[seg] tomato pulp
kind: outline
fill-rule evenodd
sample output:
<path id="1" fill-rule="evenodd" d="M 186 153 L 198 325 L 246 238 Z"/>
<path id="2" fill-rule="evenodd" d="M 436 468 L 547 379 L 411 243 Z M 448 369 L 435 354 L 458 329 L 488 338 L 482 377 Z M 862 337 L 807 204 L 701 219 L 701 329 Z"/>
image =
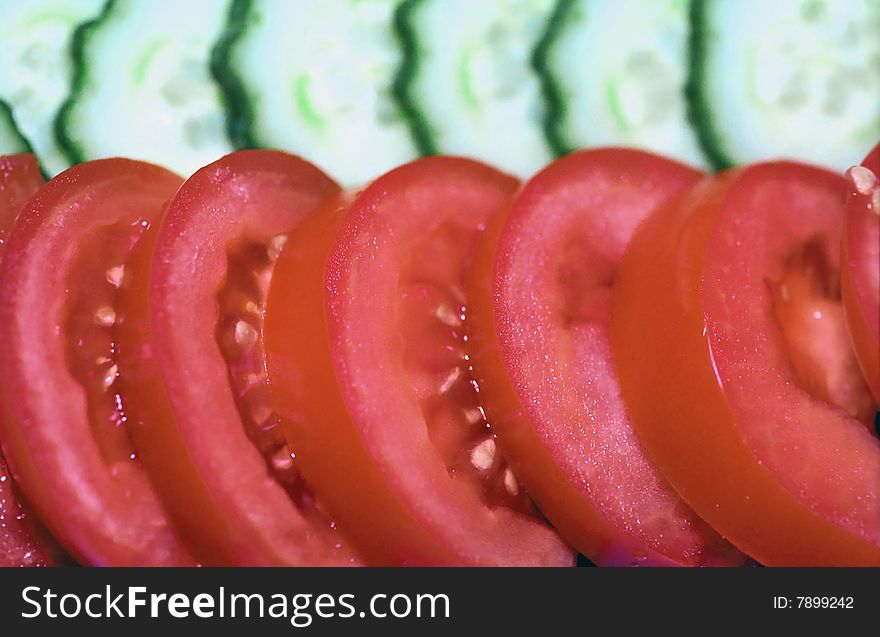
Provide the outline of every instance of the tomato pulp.
<path id="1" fill-rule="evenodd" d="M 291 236 L 278 262 L 267 309 L 266 334 L 273 396 L 283 416 L 292 448 L 308 481 L 345 532 L 351 535 L 373 564 L 504 565 L 572 565 L 574 555 L 534 510 L 496 448 L 470 375 L 464 327 L 468 298 L 465 290 L 473 249 L 484 227 L 517 188 L 516 180 L 479 163 L 459 158 L 423 158 L 385 174 L 352 198 L 338 201 Z"/>
<path id="2" fill-rule="evenodd" d="M 847 172 L 850 188 L 847 203 L 846 220 L 842 237 L 841 282 L 845 310 L 850 332 L 858 358 L 876 404 L 880 406 L 880 183 L 880 144 L 878 144 L 859 167 L 853 167 Z"/>
<path id="3" fill-rule="evenodd" d="M 0 422 L 4 452 L 23 492 L 53 533 L 80 561 L 100 565 L 190 564 L 194 563 L 174 532 L 131 445 L 118 380 L 115 335 L 117 293 L 130 249 L 182 181 L 164 169 L 142 162 L 116 159 L 83 163 L 57 176 L 37 192 L 24 207 L 6 246 L 0 278 L 0 332 L 7 348 L 0 362 L 0 398 L 4 416 Z"/>
<path id="4" fill-rule="evenodd" d="M 293 230 L 323 199 L 340 191 L 336 184 L 311 164 L 283 152 L 259 150 L 235 152 L 195 172 L 169 202 L 161 223 L 147 235 L 131 261 L 121 306 L 123 322 L 120 338 L 122 377 L 138 451 L 154 477 L 158 490 L 196 555 L 207 564 L 258 565 L 303 565 L 348 564 L 357 561 L 312 502 L 300 479 L 269 402 L 262 341 L 265 296 L 274 263 L 287 232 Z"/>
<path id="5" fill-rule="evenodd" d="M 0 566 L 46 566 L 67 562 L 61 549 L 39 522 L 17 492 L 2 455 L 0 453 Z M 38 163 L 33 155 L 0 156 L 0 263 L 8 235 L 25 203 L 44 182 Z"/>
<path id="6" fill-rule="evenodd" d="M 837 283 L 840 231 L 846 188 L 844 179 L 820 169 L 780 161 L 741 168 L 699 184 L 682 199 L 648 219 L 636 233 L 619 270 L 612 303 L 611 342 L 624 399 L 642 442 L 663 473 L 689 504 L 717 530 L 751 556 L 768 565 L 815 565 L 880 564 L 880 443 L 857 418 L 867 394 L 846 335 Z"/>
<path id="7" fill-rule="evenodd" d="M 610 295 L 618 264 L 636 226 L 657 207 L 700 179 L 702 173 L 669 160 L 635 150 L 605 149 L 576 152 L 551 164 L 530 180 L 487 235 L 471 282 L 470 351 L 482 402 L 515 471 L 549 519 L 572 544 L 599 565 L 700 565 L 741 563 L 745 559 L 684 504 L 642 450 L 625 410 L 612 364 L 609 339 Z"/>

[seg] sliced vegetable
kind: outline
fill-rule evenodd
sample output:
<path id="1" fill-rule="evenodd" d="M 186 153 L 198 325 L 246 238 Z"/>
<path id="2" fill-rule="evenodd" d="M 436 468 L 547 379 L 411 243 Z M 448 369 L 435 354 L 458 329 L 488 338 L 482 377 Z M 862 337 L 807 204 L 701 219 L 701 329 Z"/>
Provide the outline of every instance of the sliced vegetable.
<path id="1" fill-rule="evenodd" d="M 541 72 L 550 107 L 547 122 L 547 134 L 556 151 L 561 154 L 582 147 L 613 145 L 627 145 L 657 151 L 693 165 L 708 165 L 687 118 L 684 90 L 688 62 L 689 0 L 665 0 L 650 2 L 635 0 L 563 0 L 558 2 L 554 17 L 536 53 L 536 64 Z"/>
<path id="2" fill-rule="evenodd" d="M 445 157 L 416 160 L 381 177 L 352 199 L 334 203 L 291 235 L 275 270 L 266 315 L 266 337 L 272 393 L 303 474 L 344 532 L 351 535 L 371 563 L 405 565 L 572 565 L 573 554 L 536 512 L 508 468 L 482 415 L 469 371 L 462 317 L 468 301 L 465 289 L 474 244 L 485 226 L 516 188 L 517 181 L 484 165 L 463 159 Z"/>
<path id="3" fill-rule="evenodd" d="M 851 337 L 866 380 L 877 405 L 880 405 L 880 184 L 877 179 L 880 174 L 880 145 L 879 143 L 859 167 L 850 168 L 847 174 L 850 187 L 842 241 L 841 270 L 841 282 L 843 301 Z"/>
<path id="4" fill-rule="evenodd" d="M 109 156 L 126 156 L 156 162 L 187 175 L 232 149 L 227 137 L 220 93 L 209 73 L 210 48 L 223 28 L 229 0 L 156 1 L 110 0 L 99 17 L 81 26 L 75 35 L 71 52 L 76 66 L 72 90 L 58 114 L 56 125 L 59 142 L 71 163 Z"/>
<path id="5" fill-rule="evenodd" d="M 0 69 L 0 99 L 5 100 L 11 108 L 19 129 L 36 153 L 47 175 L 54 175 L 68 167 L 70 163 L 58 146 L 53 131 L 53 120 L 70 87 L 72 69 L 68 52 L 74 30 L 78 24 L 98 14 L 105 0 L 28 0 L 24 2 L 3 2 L 0 6 L 0 40 L 3 44 L 4 56 Z M 0 147 L 0 152 L 30 152 L 26 147 L 5 151 Z"/>
<path id="6" fill-rule="evenodd" d="M 391 84 L 401 56 L 392 31 L 392 17 L 397 0 L 297 0 L 291 3 L 268 0 L 239 0 L 231 10 L 227 32 L 214 54 L 213 70 L 225 90 L 231 134 L 239 147 L 273 147 L 304 155 L 338 177 L 344 185 L 357 185 L 417 156 L 409 131 L 391 95 Z"/>
<path id="7" fill-rule="evenodd" d="M 692 114 L 704 150 L 718 168 L 775 158 L 795 158 L 843 171 L 870 149 L 870 144 L 880 136 L 880 65 L 876 62 L 880 56 L 880 4 L 873 0 L 782 0 L 770 3 L 759 0 L 693 0 L 690 77 L 687 82 Z"/>
<path id="8" fill-rule="evenodd" d="M 25 566 L 50 566 L 69 562 L 63 551 L 36 518 L 15 487 L 13 481 L 2 454 L 0 454 L 0 567 Z M 0 264 L 2 260 L 8 234 L 26 201 L 44 182 L 34 155 L 0 156 Z"/>
<path id="9" fill-rule="evenodd" d="M 338 193 L 338 185 L 312 165 L 282 152 L 257 150 L 233 153 L 195 172 L 170 201 L 161 224 L 150 230 L 127 267 L 127 284 L 120 308 L 121 328 L 119 339 L 121 379 L 136 445 L 174 519 L 184 531 L 194 553 L 207 565 L 342 565 L 357 561 L 314 504 L 311 493 L 301 482 L 294 459 L 281 434 L 279 420 L 269 400 L 262 341 L 265 296 L 277 254 L 288 232 L 295 229 L 322 199 Z"/>
<path id="10" fill-rule="evenodd" d="M 22 209 L 29 199 L 43 184 L 44 180 L 35 157 L 30 154 L 20 154 L 16 155 L 0 155 L 0 263 L 2 263 L 2 257 L 8 237 Z"/>
<path id="11" fill-rule="evenodd" d="M 124 394 L 119 391 L 115 334 L 117 292 L 124 276 L 124 263 L 134 243 L 180 184 L 181 178 L 157 166 L 115 158 L 82 164 L 62 173 L 39 190 L 24 207 L 6 246 L 0 276 L 0 335 L 6 347 L 0 362 L 0 436 L 5 456 L 24 494 L 56 537 L 78 560 L 95 565 L 163 565 L 194 564 L 177 537 L 130 442 Z"/>
<path id="12" fill-rule="evenodd" d="M 471 284 L 468 312 L 468 351 L 486 414 L 513 469 L 546 516 L 571 544 L 599 565 L 734 565 L 745 559 L 684 504 L 641 448 L 624 406 L 612 364 L 608 337 L 611 288 L 619 261 L 636 226 L 655 209 L 700 179 L 700 173 L 675 162 L 634 150 L 606 149 L 576 152 L 551 164 L 525 184 L 504 218 L 491 228 L 480 248 Z"/>
<path id="13" fill-rule="evenodd" d="M 872 403 L 850 346 L 840 300 L 839 249 L 846 183 L 840 176 L 806 165 L 778 162 L 741 168 L 694 187 L 683 199 L 646 220 L 634 236 L 617 275 L 612 303 L 611 342 L 623 397 L 643 445 L 669 481 L 698 514 L 742 550 L 765 565 L 880 565 L 880 441 L 865 424 L 873 415 Z"/>
<path id="14" fill-rule="evenodd" d="M 421 151 L 426 154 L 442 153 L 469 156 L 492 163 L 507 171 L 523 176 L 530 175 L 551 158 L 552 153 L 542 135 L 542 106 L 539 81 L 530 64 L 530 55 L 551 13 L 553 0 L 502 0 L 494 2 L 471 2 L 467 0 L 405 0 L 398 11 L 396 21 L 405 55 L 396 83 L 396 93 L 412 121 L 413 129 Z"/>

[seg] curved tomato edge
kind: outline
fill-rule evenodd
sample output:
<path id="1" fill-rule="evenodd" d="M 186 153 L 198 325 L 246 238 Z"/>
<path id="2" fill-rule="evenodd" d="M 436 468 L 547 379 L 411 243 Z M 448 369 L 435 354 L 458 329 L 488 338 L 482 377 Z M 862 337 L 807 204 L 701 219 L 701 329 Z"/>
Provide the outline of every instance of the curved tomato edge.
<path id="1" fill-rule="evenodd" d="M 356 195 L 356 206 L 336 204 L 335 220 L 314 220 L 307 232 L 289 240 L 281 257 L 267 313 L 267 339 L 276 343 L 270 347 L 270 370 L 273 375 L 296 376 L 294 359 L 307 351 L 311 361 L 308 390 L 296 397 L 280 384 L 273 384 L 273 390 L 285 402 L 302 406 L 296 413 L 301 420 L 321 419 L 324 428 L 332 427 L 343 433 L 330 439 L 310 440 L 292 428 L 290 435 L 294 448 L 305 448 L 304 458 L 324 457 L 324 464 L 316 461 L 313 466 L 302 465 L 305 477 L 317 477 L 316 483 L 337 482 L 337 491 L 347 493 L 345 506 L 330 512 L 358 536 L 359 546 L 378 564 L 403 564 L 468 565 L 470 560 L 438 542 L 391 489 L 388 479 L 376 465 L 348 409 L 331 352 L 329 291 L 338 285 L 333 272 L 339 268 L 337 251 L 348 242 L 343 226 L 358 223 L 387 190 L 399 188 L 405 191 L 413 170 L 429 176 L 443 170 L 449 165 L 465 163 L 498 179 L 498 173 L 480 162 L 458 157 L 427 157 L 400 167 L 384 175 Z M 381 509 L 398 527 L 394 542 L 386 542 L 388 521 L 378 525 L 379 532 L 372 531 L 377 499 L 382 503 Z M 359 467 L 359 484 L 354 484 L 334 468 L 349 462 L 354 458 Z M 297 327 L 294 337 L 285 336 L 285 322 L 293 322 Z M 517 184 L 514 178 L 505 176 L 512 191 Z M 285 299 L 301 299 L 292 307 L 285 305 Z M 574 563 L 573 553 L 567 548 L 569 563 Z M 360 493 L 368 489 L 371 497 L 366 500 Z M 271 311 L 273 302 L 279 304 Z"/>
<path id="2" fill-rule="evenodd" d="M 470 303 L 467 314 L 471 358 L 481 395 L 491 397 L 483 403 L 489 420 L 498 434 L 498 443 L 518 477 L 544 513 L 566 541 L 599 565 L 680 566 L 684 563 L 647 547 L 611 524 L 567 479 L 531 425 L 506 369 L 496 326 L 493 282 L 496 277 L 498 247 L 508 218 L 521 192 L 530 185 L 529 181 L 513 196 L 502 214 L 493 219 L 479 245 L 470 282 Z M 602 159 L 624 162 L 648 158 L 650 154 L 630 149 L 608 148 L 576 152 L 556 161 L 532 178 L 557 181 L 574 178 Z M 731 565 L 741 564 L 745 558 L 729 545 Z M 686 165 L 675 163 L 683 171 L 691 171 L 695 182 L 702 173 Z"/>
<path id="3" fill-rule="evenodd" d="M 844 309 L 854 350 L 876 405 L 880 406 L 880 325 L 872 325 L 868 318 L 871 313 L 868 306 L 873 301 L 867 292 L 856 285 L 855 272 L 864 265 L 852 251 L 850 245 L 860 232 L 876 232 L 876 228 L 865 228 L 862 222 L 865 214 L 872 214 L 868 209 L 873 207 L 874 203 L 870 195 L 862 194 L 853 187 L 851 169 L 846 172 L 851 184 L 847 198 L 847 210 L 841 235 L 841 291 L 844 303 Z M 880 143 L 863 160 L 862 165 L 873 173 L 876 179 L 880 180 Z"/>
<path id="4" fill-rule="evenodd" d="M 716 379 L 699 302 L 702 269 L 714 223 L 726 192 L 748 171 L 768 166 L 801 166 L 787 162 L 736 169 L 707 179 L 683 198 L 647 220 L 637 232 L 622 263 L 612 299 L 612 348 L 624 398 L 639 434 L 657 465 L 690 506 L 730 541 L 765 565 L 880 565 L 880 548 L 817 516 L 778 483 L 741 439 L 730 405 Z M 644 399 L 646 388 L 666 399 L 655 403 Z M 765 531 L 770 528 L 790 530 L 784 534 Z M 683 471 L 680 458 L 687 458 L 689 467 Z M 743 493 L 761 494 L 747 499 Z"/>
<path id="5" fill-rule="evenodd" d="M 73 186 L 90 187 L 93 180 L 98 181 L 106 178 L 105 171 L 128 167 L 134 172 L 156 171 L 183 183 L 179 176 L 159 166 L 146 162 L 121 158 L 108 158 L 90 161 L 73 166 L 47 182 L 27 201 L 9 239 L 0 271 L 0 297 L 10 298 L 9 288 L 24 277 L 18 262 L 8 256 L 26 248 L 44 223 L 45 210 L 62 205 L 66 188 Z M 57 498 L 43 478 L 43 472 L 29 453 L 7 454 L 7 461 L 17 483 L 44 525 L 77 562 L 84 564 L 116 564 L 117 556 L 108 561 L 98 555 L 102 549 L 88 535 L 87 530 L 69 528 L 58 515 L 55 508 L 46 504 Z M 4 449 L 26 449 L 30 446 L 22 430 L 14 424 L 14 405 L 18 402 L 15 390 L 9 388 L 10 376 L 0 386 L 0 437 L 3 441 Z M 0 326 L 9 323 L 8 313 L 12 311 L 6 303 L 0 309 Z M 180 564 L 193 564 L 188 555 L 178 555 Z M 119 565 L 129 565 L 128 558 L 123 557 Z"/>
<path id="6" fill-rule="evenodd" d="M 198 170 L 168 203 L 159 222 L 145 234 L 127 268 L 127 278 L 134 282 L 124 292 L 121 306 L 122 322 L 120 342 L 121 377 L 139 385 L 139 390 L 128 399 L 130 415 L 138 421 L 132 435 L 138 450 L 156 483 L 159 494 L 195 555 L 206 565 L 226 566 L 235 565 L 286 566 L 290 562 L 271 541 L 253 544 L 237 531 L 224 506 L 215 497 L 198 463 L 188 448 L 176 418 L 168 385 L 162 371 L 153 343 L 153 330 L 156 268 L 158 264 L 155 255 L 161 236 L 180 231 L 167 217 L 171 205 L 181 205 L 181 198 L 194 199 L 209 197 L 216 185 L 233 175 L 282 173 L 289 183 L 324 189 L 328 197 L 339 191 L 339 186 L 316 166 L 298 157 L 284 152 L 264 149 L 235 151 Z M 183 474 L 187 488 L 181 488 L 179 481 Z"/>

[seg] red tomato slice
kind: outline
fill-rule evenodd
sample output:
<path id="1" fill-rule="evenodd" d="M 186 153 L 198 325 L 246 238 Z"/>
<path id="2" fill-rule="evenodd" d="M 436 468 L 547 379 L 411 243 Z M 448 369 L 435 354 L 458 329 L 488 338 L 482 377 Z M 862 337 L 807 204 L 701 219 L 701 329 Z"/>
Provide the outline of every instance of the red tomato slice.
<path id="1" fill-rule="evenodd" d="M 574 546 L 599 565 L 699 565 L 743 563 L 745 557 L 728 544 L 682 502 L 645 454 L 628 419 L 612 364 L 608 337 L 611 288 L 621 256 L 637 225 L 657 207 L 700 179 L 700 172 L 657 156 L 634 150 L 604 149 L 576 152 L 550 165 L 526 184 L 503 219 L 489 233 L 471 283 L 470 351 L 482 402 L 504 452 L 546 516 Z"/>
<path id="2" fill-rule="evenodd" d="M 69 564 L 70 560 L 54 539 L 39 521 L 17 491 L 2 456 L 0 456 L 0 567 L 22 567 L 53 566 Z"/>
<path id="3" fill-rule="evenodd" d="M 22 208 L 35 191 L 45 183 L 37 161 L 33 155 L 27 154 L 0 156 L 0 259 L 8 236 Z"/>
<path id="4" fill-rule="evenodd" d="M 340 191 L 336 184 L 311 164 L 281 152 L 258 150 L 233 153 L 193 174 L 169 203 L 161 225 L 150 232 L 129 265 L 130 283 L 121 306 L 123 321 L 120 337 L 123 389 L 129 402 L 128 416 L 135 421 L 135 442 L 165 502 L 192 545 L 192 550 L 207 564 L 260 565 L 353 564 L 354 558 L 303 489 L 271 408 L 263 360 L 262 329 L 264 296 L 284 234 L 296 227 L 321 200 Z"/>
<path id="5" fill-rule="evenodd" d="M 115 304 L 123 264 L 138 237 L 181 183 L 176 175 L 150 164 L 119 159 L 88 162 L 66 171 L 41 188 L 25 206 L 7 244 L 0 280 L 0 331 L 7 350 L 0 362 L 0 399 L 4 412 L 0 427 L 6 457 L 28 500 L 62 543 L 83 562 L 104 565 L 192 564 L 192 559 L 177 538 L 130 443 L 124 415 L 124 400 L 118 389 L 114 338 Z"/>
<path id="6" fill-rule="evenodd" d="M 69 562 L 63 552 L 53 539 L 37 520 L 15 489 L 4 459 L 0 454 L 0 567 L 19 566 L 46 566 Z M 0 263 L 7 236 L 22 208 L 30 197 L 44 182 L 34 155 L 0 156 Z"/>
<path id="7" fill-rule="evenodd" d="M 279 261 L 270 292 L 266 330 L 273 395 L 286 419 L 286 430 L 303 472 L 343 530 L 352 535 L 373 564 L 499 565 L 503 564 L 572 565 L 574 556 L 547 524 L 535 516 L 499 454 L 482 414 L 469 374 L 462 320 L 467 300 L 465 289 L 473 248 L 484 226 L 515 190 L 517 181 L 484 165 L 463 158 L 435 157 L 415 161 L 384 175 L 348 202 L 339 203 L 292 235 Z"/>
<path id="8" fill-rule="evenodd" d="M 643 444 L 660 469 L 687 502 L 717 530 L 751 556 L 768 565 L 817 565 L 880 564 L 880 443 L 854 415 L 867 394 L 846 336 L 837 283 L 840 231 L 846 185 L 842 178 L 816 168 L 781 161 L 742 168 L 695 186 L 684 199 L 648 219 L 635 236 L 619 270 L 613 298 L 611 340 L 623 396 Z"/>
<path id="9" fill-rule="evenodd" d="M 861 167 L 853 167 L 847 173 L 850 184 L 845 225 L 842 238 L 841 283 L 844 305 L 851 337 L 866 380 L 874 397 L 876 404 L 880 404 L 880 183 L 880 143 L 865 159 Z"/>

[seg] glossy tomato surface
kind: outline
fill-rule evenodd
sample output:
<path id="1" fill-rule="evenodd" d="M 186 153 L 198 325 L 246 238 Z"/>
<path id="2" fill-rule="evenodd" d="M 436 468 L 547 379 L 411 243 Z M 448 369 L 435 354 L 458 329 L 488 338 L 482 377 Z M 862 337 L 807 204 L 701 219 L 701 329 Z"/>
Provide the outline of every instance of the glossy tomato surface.
<path id="1" fill-rule="evenodd" d="M 63 552 L 36 518 L 15 488 L 4 459 L 0 453 L 0 566 L 45 566 L 68 562 Z M 34 155 L 22 154 L 0 157 L 0 264 L 2 259 L 7 237 L 22 208 L 30 197 L 44 182 Z"/>
<path id="2" fill-rule="evenodd" d="M 703 174 L 671 160 L 635 150 L 605 149 L 576 152 L 551 164 L 527 183 L 482 246 L 472 282 L 469 314 L 471 359 L 487 415 L 512 466 L 549 519 L 572 544 L 599 565 L 698 565 L 743 563 L 744 557 L 687 507 L 660 474 L 639 444 L 623 403 L 613 365 L 608 334 L 611 291 L 621 257 L 637 225 L 661 204 L 697 182 Z"/>
<path id="3" fill-rule="evenodd" d="M 269 400 L 262 341 L 265 296 L 275 259 L 288 231 L 294 230 L 324 198 L 337 194 L 338 185 L 312 165 L 285 153 L 261 150 L 235 152 L 195 172 L 169 202 L 161 224 L 151 229 L 129 265 L 121 311 L 123 322 L 120 338 L 123 390 L 130 399 L 129 417 L 133 422 L 137 448 L 154 477 L 159 492 L 199 558 L 206 564 L 257 565 L 297 565 L 350 564 L 356 561 L 304 490 Z"/>
<path id="4" fill-rule="evenodd" d="M 846 334 L 838 286 L 839 244 L 847 183 L 840 177 L 816 168 L 781 161 L 742 168 L 701 183 L 684 198 L 647 220 L 635 235 L 618 273 L 612 304 L 612 347 L 624 398 L 641 441 L 669 481 L 700 515 L 741 549 L 766 565 L 816 565 L 880 564 L 880 442 L 859 419 L 868 397 Z"/>
<path id="5" fill-rule="evenodd" d="M 8 236 L 22 208 L 28 200 L 44 182 L 37 160 L 33 155 L 27 154 L 0 156 L 0 259 Z"/>
<path id="6" fill-rule="evenodd" d="M 418 160 L 385 174 L 351 199 L 341 199 L 291 237 L 280 258 L 270 292 L 266 331 L 273 396 L 286 420 L 286 430 L 304 475 L 344 532 L 351 534 L 372 564 L 505 565 L 572 565 L 573 553 L 537 514 L 503 459 L 484 418 L 470 374 L 464 325 L 468 300 L 466 288 L 474 248 L 481 233 L 518 186 L 516 180 L 479 163 L 458 158 L 438 157 Z"/>
<path id="7" fill-rule="evenodd" d="M 880 406 L 880 182 L 880 144 L 866 158 L 861 166 L 851 168 L 847 173 L 849 185 L 845 225 L 842 238 L 841 277 L 843 297 L 850 333 L 864 374 L 876 403 Z"/>
<path id="8" fill-rule="evenodd" d="M 116 301 L 126 259 L 134 243 L 182 181 L 164 169 L 142 162 L 116 159 L 82 163 L 51 180 L 27 202 L 8 240 L 0 274 L 0 331 L 6 348 L 0 363 L 0 401 L 3 409 L 0 430 L 5 455 L 25 495 L 51 530 L 80 561 L 100 565 L 192 564 L 192 559 L 176 536 L 131 445 L 118 378 L 115 343 Z"/>

